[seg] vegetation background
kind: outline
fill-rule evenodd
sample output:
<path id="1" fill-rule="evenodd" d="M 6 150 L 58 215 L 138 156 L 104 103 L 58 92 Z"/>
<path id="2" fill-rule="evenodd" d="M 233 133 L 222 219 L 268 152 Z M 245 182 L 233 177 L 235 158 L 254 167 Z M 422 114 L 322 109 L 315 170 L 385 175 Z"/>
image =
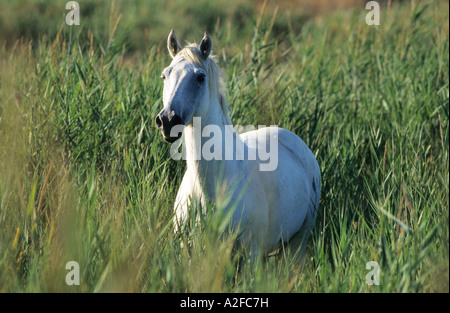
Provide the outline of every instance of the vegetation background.
<path id="1" fill-rule="evenodd" d="M 155 1 L 102 1 L 80 0 L 80 26 L 65 25 L 65 1 L 0 1 L 0 292 L 363 292 L 449 292 L 449 1 L 381 1 L 381 26 L 367 26 L 365 1 L 349 0 L 245 1 L 241 0 Z M 199 42 L 206 29 L 211 34 L 219 64 L 225 74 L 232 119 L 237 125 L 277 125 L 295 132 L 311 147 L 321 167 L 323 182 L 319 216 L 302 265 L 282 249 L 278 255 L 252 262 L 245 255 L 245 249 L 233 250 L 233 236 L 219 237 L 225 225 L 219 217 L 208 214 L 181 234 L 174 234 L 171 221 L 173 204 L 186 164 L 170 160 L 169 148 L 154 126 L 154 116 L 162 109 L 160 72 L 171 61 L 165 46 L 168 33 L 173 27 L 181 41 Z M 73 260 L 80 264 L 80 286 L 66 286 L 66 263 Z M 380 285 L 366 285 L 366 262 L 377 261 L 381 267 Z"/>

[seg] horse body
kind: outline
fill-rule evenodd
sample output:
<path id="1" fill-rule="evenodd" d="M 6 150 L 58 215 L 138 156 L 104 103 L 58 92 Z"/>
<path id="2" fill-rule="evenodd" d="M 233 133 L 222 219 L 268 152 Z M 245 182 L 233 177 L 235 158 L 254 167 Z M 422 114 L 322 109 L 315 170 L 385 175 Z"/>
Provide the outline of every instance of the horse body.
<path id="1" fill-rule="evenodd" d="M 266 150 L 267 141 L 261 140 L 262 136 L 256 132 L 265 133 L 265 137 L 276 136 L 279 143 L 278 152 L 279 157 L 278 165 L 274 171 L 258 171 L 259 162 L 254 161 L 252 173 L 255 175 L 249 181 L 260 180 L 263 188 L 257 195 L 263 195 L 264 202 L 267 203 L 265 217 L 267 218 L 266 229 L 262 229 L 264 251 L 269 252 L 275 248 L 280 242 L 289 241 L 294 235 L 299 234 L 300 240 L 304 242 L 307 238 L 317 215 L 320 193 L 320 168 L 313 154 L 304 142 L 292 132 L 281 128 L 268 127 L 251 132 L 242 134 L 244 141 L 248 146 Z M 259 211 L 259 207 L 255 206 L 252 210 Z"/>
<path id="2" fill-rule="evenodd" d="M 252 251 L 267 253 L 276 249 L 281 242 L 296 238 L 297 244 L 304 246 L 304 241 L 308 238 L 317 214 L 320 194 L 320 168 L 313 154 L 304 142 L 292 132 L 278 127 L 267 127 L 237 135 L 228 116 L 226 101 L 220 86 L 221 81 L 216 77 L 216 64 L 209 55 L 212 45 L 210 37 L 206 33 L 199 47 L 189 46 L 182 50 L 172 30 L 168 40 L 168 48 L 174 59 L 169 67 L 164 71 L 165 83 L 163 98 L 165 107 L 157 117 L 157 124 L 167 141 L 172 141 L 169 127 L 179 124 L 184 124 L 183 138 L 186 149 L 187 169 L 176 197 L 174 208 L 175 212 L 174 221 L 176 231 L 182 227 L 188 216 L 193 200 L 204 206 L 207 201 L 212 201 L 225 210 L 233 210 L 230 225 L 241 232 L 240 241 L 251 246 Z M 202 154 L 203 148 L 209 139 L 208 136 L 197 136 L 196 132 L 204 133 L 208 125 L 215 125 L 221 144 L 218 155 L 213 158 L 205 158 Z M 269 170 L 261 170 L 262 166 L 267 164 L 265 160 L 249 158 L 250 155 L 258 155 L 262 151 L 269 151 L 274 141 L 277 145 L 277 165 Z M 202 126 L 195 125 L 194 117 L 201 117 Z M 232 158 L 227 157 L 228 151 L 232 151 Z"/>

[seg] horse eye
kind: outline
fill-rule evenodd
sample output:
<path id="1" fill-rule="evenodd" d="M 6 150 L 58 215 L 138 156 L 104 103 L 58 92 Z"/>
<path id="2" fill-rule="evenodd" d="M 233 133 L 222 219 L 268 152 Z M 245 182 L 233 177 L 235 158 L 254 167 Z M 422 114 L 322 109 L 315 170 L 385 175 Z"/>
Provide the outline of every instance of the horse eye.
<path id="1" fill-rule="evenodd" d="M 197 80 L 200 84 L 201 83 L 205 80 L 205 75 L 202 73 L 197 76 Z"/>

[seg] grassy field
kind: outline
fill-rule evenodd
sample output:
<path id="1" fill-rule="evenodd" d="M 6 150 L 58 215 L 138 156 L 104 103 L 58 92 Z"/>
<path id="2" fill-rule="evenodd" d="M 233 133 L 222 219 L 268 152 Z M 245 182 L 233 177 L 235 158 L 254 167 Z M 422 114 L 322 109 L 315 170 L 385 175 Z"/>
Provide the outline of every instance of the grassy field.
<path id="1" fill-rule="evenodd" d="M 449 1 L 381 1 L 381 26 L 366 25 L 364 3 L 330 10 L 307 10 L 283 0 L 279 6 L 258 2 L 201 0 L 195 8 L 172 1 L 133 2 L 81 1 L 81 26 L 64 25 L 66 10 L 43 1 L 0 2 L 0 193 L 0 292 L 424 292 L 449 292 Z M 233 250 L 233 235 L 221 238 L 222 220 L 209 214 L 180 234 L 174 234 L 171 220 L 174 201 L 186 164 L 170 159 L 170 146 L 162 140 L 153 120 L 162 107 L 161 70 L 171 62 L 164 43 L 171 28 L 175 28 L 179 39 L 199 42 L 206 28 L 214 40 L 214 52 L 226 77 L 232 121 L 241 125 L 277 125 L 295 132 L 307 143 L 316 156 L 322 171 L 321 209 L 302 266 L 282 250 L 279 255 L 253 261 L 245 257 L 246 249 Z M 80 264 L 80 286 L 68 286 L 65 282 L 69 260 Z M 380 285 L 366 285 L 367 262 L 376 261 L 380 267 Z"/>

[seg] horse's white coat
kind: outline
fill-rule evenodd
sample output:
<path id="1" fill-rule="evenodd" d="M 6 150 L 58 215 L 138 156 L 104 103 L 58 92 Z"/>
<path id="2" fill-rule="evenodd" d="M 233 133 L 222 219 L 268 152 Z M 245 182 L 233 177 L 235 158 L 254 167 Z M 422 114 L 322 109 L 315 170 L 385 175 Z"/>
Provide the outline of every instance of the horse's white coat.
<path id="1" fill-rule="evenodd" d="M 273 251 L 282 242 L 300 235 L 300 242 L 307 239 L 316 218 L 319 203 L 321 180 L 319 166 L 312 152 L 300 138 L 290 131 L 275 127 L 268 127 L 234 136 L 235 143 L 231 148 L 224 139 L 222 150 L 223 155 L 227 149 L 233 149 L 238 156 L 247 155 L 253 149 L 265 149 L 269 151 L 270 136 L 275 136 L 278 141 L 278 167 L 273 171 L 260 171 L 260 160 L 241 159 L 236 157 L 232 160 L 223 159 L 206 161 L 201 155 L 201 148 L 209 138 L 196 136 L 192 121 L 193 117 L 201 117 L 202 128 L 210 124 L 219 126 L 222 136 L 233 136 L 234 129 L 230 124 L 223 91 L 218 84 L 223 82 L 208 69 L 216 64 L 209 54 L 203 60 L 201 52 L 196 46 L 192 45 L 184 48 L 190 50 L 188 55 L 169 46 L 173 59 L 169 67 L 164 70 L 165 81 L 163 94 L 164 110 L 180 116 L 186 126 L 183 133 L 186 149 L 187 169 L 178 192 L 174 206 L 175 214 L 174 221 L 176 230 L 182 227 L 188 215 L 191 199 L 197 199 L 204 204 L 209 200 L 214 201 L 218 206 L 223 205 L 225 210 L 234 209 L 230 224 L 242 232 L 241 241 L 250 245 L 252 251 L 266 253 Z M 205 84 L 200 84 L 194 79 L 201 72 L 206 74 Z M 172 31 L 167 42 L 179 43 Z M 225 192 L 228 196 L 228 201 L 223 201 Z M 205 34 L 204 40 L 208 37 L 211 44 L 209 35 Z M 186 57 L 194 54 L 196 58 Z M 241 147 L 240 151 L 235 151 L 237 147 Z"/>

